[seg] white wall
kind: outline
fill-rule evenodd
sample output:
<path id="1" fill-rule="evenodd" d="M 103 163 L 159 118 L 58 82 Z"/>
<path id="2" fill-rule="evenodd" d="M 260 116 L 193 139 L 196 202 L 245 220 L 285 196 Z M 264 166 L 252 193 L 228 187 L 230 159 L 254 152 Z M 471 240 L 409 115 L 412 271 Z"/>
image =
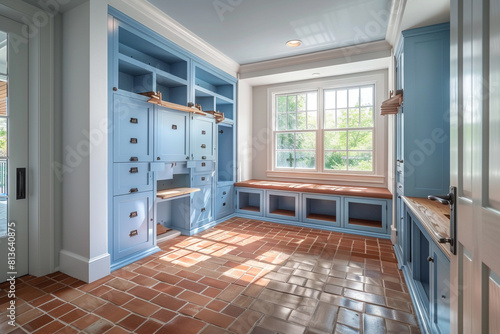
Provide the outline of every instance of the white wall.
<path id="1" fill-rule="evenodd" d="M 252 87 L 243 81 L 239 81 L 238 86 L 238 90 L 237 107 L 238 111 L 237 118 L 237 181 L 247 180 L 252 178 L 252 148 L 253 144 L 252 127 L 252 115 L 253 111 L 252 100 Z"/>

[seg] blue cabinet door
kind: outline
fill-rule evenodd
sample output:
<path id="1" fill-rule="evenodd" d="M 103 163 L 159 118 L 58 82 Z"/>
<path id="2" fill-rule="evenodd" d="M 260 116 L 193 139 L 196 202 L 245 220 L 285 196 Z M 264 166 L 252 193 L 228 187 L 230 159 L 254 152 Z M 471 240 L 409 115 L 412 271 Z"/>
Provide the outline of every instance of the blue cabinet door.
<path id="1" fill-rule="evenodd" d="M 114 221 L 112 234 L 113 246 L 113 261 L 117 260 L 137 252 L 150 248 L 154 246 L 153 233 L 152 211 L 153 197 L 152 191 L 143 193 L 133 194 L 114 197 Z"/>
<path id="2" fill-rule="evenodd" d="M 212 220 L 213 212 L 213 206 L 212 185 L 199 187 L 200 191 L 196 192 L 192 195 L 191 204 L 191 229 L 193 229 L 204 225 Z"/>
<path id="3" fill-rule="evenodd" d="M 158 106 L 156 114 L 155 143 L 155 161 L 185 161 L 190 159 L 189 142 L 190 136 L 189 119 L 190 113 L 173 110 Z"/>
<path id="4" fill-rule="evenodd" d="M 449 109 L 450 51 L 449 24 L 443 24 L 403 31 L 404 45 L 404 63 L 403 67 L 404 95 L 403 109 L 404 117 L 403 133 L 404 186 L 405 196 L 426 197 L 430 194 L 440 194 L 449 192 L 449 171 L 450 151 L 449 132 L 450 126 L 448 113 Z"/>
<path id="5" fill-rule="evenodd" d="M 436 332 L 440 334 L 450 334 L 450 302 L 451 304 L 450 295 L 450 261 L 436 245 L 433 245 L 433 281 L 434 285 L 433 292 L 434 297 L 433 300 L 433 306 L 432 319 Z"/>
<path id="6" fill-rule="evenodd" d="M 219 219 L 224 217 L 234 212 L 234 186 L 226 186 L 217 188 L 216 205 L 216 218 Z"/>
<path id="7" fill-rule="evenodd" d="M 210 116 L 193 116 L 192 121 L 192 144 L 191 151 L 193 160 L 215 160 L 215 136 L 215 122 L 214 118 Z"/>
<path id="8" fill-rule="evenodd" d="M 114 133 L 113 137 L 114 143 L 114 162 L 149 161 L 153 161 L 153 104 L 146 102 L 146 99 L 127 97 L 114 93 L 114 100 L 113 118 L 114 126 Z"/>

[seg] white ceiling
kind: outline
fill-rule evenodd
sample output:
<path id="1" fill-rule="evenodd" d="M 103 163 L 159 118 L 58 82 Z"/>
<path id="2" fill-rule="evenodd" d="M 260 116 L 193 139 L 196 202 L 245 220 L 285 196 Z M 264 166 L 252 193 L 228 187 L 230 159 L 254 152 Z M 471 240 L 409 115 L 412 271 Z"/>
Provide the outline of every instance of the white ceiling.
<path id="1" fill-rule="evenodd" d="M 152 4 L 195 34 L 240 64 L 245 64 L 315 52 L 385 39 L 392 0 L 222 0 L 147 0 Z M 285 47 L 285 41 L 299 38 L 304 44 L 297 48 Z"/>

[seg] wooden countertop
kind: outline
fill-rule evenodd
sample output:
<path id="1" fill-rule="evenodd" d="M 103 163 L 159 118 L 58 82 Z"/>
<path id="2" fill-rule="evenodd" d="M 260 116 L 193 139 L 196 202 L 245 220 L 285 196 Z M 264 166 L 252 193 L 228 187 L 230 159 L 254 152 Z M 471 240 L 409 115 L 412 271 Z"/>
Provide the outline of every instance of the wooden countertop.
<path id="1" fill-rule="evenodd" d="M 169 189 L 161 190 L 157 191 L 157 198 L 166 199 L 175 197 L 187 194 L 194 192 L 200 191 L 200 189 L 198 188 L 173 188 Z"/>
<path id="2" fill-rule="evenodd" d="M 293 191 L 315 193 L 322 194 L 351 196 L 377 198 L 391 199 L 392 195 L 388 189 L 376 187 L 356 187 L 308 183 L 296 183 L 276 181 L 254 180 L 249 180 L 235 183 L 235 186 L 240 187 L 245 187 L 276 190 L 287 191 Z"/>
<path id="3" fill-rule="evenodd" d="M 452 255 L 450 251 L 449 244 L 442 244 L 438 243 L 439 236 L 448 238 L 450 234 L 450 221 L 449 219 L 450 209 L 448 205 L 444 205 L 436 201 L 433 201 L 426 198 L 419 198 L 402 196 L 403 200 L 410 210 L 411 210 L 426 229 L 435 242 L 446 255 L 448 258 Z"/>

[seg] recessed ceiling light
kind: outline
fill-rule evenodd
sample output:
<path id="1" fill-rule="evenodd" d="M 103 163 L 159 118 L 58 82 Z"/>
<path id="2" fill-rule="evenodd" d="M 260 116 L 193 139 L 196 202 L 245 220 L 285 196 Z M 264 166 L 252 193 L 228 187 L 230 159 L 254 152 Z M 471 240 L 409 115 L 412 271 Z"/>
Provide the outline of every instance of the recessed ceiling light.
<path id="1" fill-rule="evenodd" d="M 316 72 L 311 74 L 313 75 L 311 76 L 320 76 L 320 73 Z"/>
<path id="2" fill-rule="evenodd" d="M 286 42 L 286 46 L 291 47 L 297 47 L 301 45 L 303 43 L 299 40 L 290 40 Z"/>

